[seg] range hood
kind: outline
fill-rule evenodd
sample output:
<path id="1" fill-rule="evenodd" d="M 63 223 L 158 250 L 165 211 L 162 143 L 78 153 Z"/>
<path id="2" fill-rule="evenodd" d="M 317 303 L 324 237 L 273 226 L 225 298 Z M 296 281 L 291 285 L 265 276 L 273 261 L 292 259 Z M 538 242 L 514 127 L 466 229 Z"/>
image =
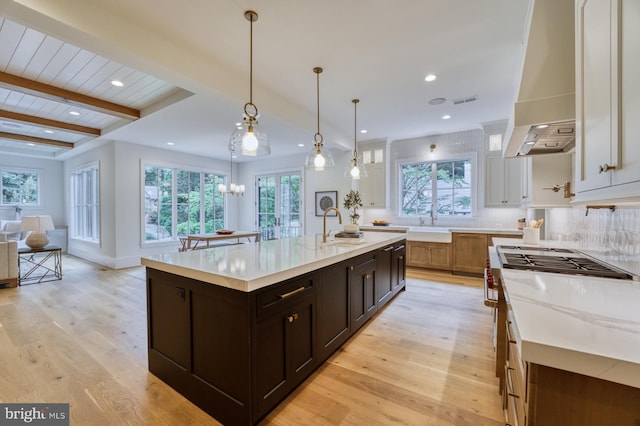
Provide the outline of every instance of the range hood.
<path id="1" fill-rule="evenodd" d="M 566 152 L 572 150 L 575 144 L 575 49 L 574 0 L 530 0 L 530 6 L 525 33 L 526 44 L 524 50 L 521 78 L 516 101 L 507 128 L 505 136 L 506 143 L 503 148 L 503 157 L 509 157 Z"/>

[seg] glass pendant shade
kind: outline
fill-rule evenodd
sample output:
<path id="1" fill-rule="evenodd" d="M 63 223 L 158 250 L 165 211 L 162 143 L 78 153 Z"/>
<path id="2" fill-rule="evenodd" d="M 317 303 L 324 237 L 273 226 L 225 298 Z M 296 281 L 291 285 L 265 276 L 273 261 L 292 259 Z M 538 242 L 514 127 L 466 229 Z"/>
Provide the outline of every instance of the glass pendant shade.
<path id="1" fill-rule="evenodd" d="M 250 119 L 245 119 L 234 131 L 231 136 L 229 144 L 230 146 L 234 147 L 233 150 L 239 152 L 245 156 L 262 156 L 269 155 L 271 151 L 269 139 L 267 135 L 257 121 L 250 121 Z"/>
<path id="2" fill-rule="evenodd" d="M 241 125 L 237 125 L 236 128 L 231 135 L 229 145 L 232 152 L 238 152 L 245 156 L 265 156 L 271 153 L 269 138 L 258 123 L 258 108 L 253 102 L 252 94 L 253 69 L 253 23 L 258 20 L 258 14 L 253 11 L 249 10 L 244 13 L 245 18 L 250 22 L 250 100 L 244 106 L 244 119 Z"/>
<path id="3" fill-rule="evenodd" d="M 324 70 L 320 67 L 314 67 L 313 70 L 316 75 L 317 87 L 317 131 L 314 136 L 314 144 L 308 153 L 305 160 L 305 168 L 312 169 L 315 171 L 323 171 L 328 168 L 333 168 L 335 164 L 331 151 L 323 146 L 323 137 L 320 132 L 320 121 L 319 117 L 320 113 L 319 98 L 319 75 Z"/>
<path id="4" fill-rule="evenodd" d="M 305 162 L 305 167 L 317 171 L 322 171 L 328 168 L 335 167 L 334 159 L 330 151 L 322 146 L 319 146 L 315 143 L 308 153 Z"/>
<path id="5" fill-rule="evenodd" d="M 352 157 L 348 163 L 345 169 L 344 176 L 346 178 L 350 178 L 354 180 L 357 180 L 361 178 L 367 177 L 368 175 L 366 168 L 363 163 L 361 158 L 357 157 Z"/>

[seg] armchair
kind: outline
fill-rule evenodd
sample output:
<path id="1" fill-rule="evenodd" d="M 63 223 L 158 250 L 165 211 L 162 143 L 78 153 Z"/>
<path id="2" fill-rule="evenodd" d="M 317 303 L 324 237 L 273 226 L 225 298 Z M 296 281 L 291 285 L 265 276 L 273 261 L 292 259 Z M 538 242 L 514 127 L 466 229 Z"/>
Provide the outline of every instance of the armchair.
<path id="1" fill-rule="evenodd" d="M 0 287 L 17 287 L 19 275 L 18 262 L 18 256 L 17 241 L 9 241 L 7 242 L 0 242 Z"/>
<path id="2" fill-rule="evenodd" d="M 25 241 L 31 231 L 22 231 L 21 228 L 22 224 L 20 220 L 2 220 L 0 223 L 0 242 L 4 242 L 12 240 L 17 240 L 19 248 L 26 247 Z"/>

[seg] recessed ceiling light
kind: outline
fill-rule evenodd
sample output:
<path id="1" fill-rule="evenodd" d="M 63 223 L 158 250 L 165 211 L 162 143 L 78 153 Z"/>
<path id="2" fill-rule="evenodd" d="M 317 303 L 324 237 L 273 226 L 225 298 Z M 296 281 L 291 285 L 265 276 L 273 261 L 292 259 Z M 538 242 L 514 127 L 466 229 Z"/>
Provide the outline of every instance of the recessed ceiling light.
<path id="1" fill-rule="evenodd" d="M 45 133 L 52 134 L 55 132 L 52 130 L 46 129 L 48 130 L 44 130 Z"/>
<path id="2" fill-rule="evenodd" d="M 535 144 L 535 141 L 528 141 L 524 143 L 527 145 L 531 145 Z"/>
<path id="3" fill-rule="evenodd" d="M 79 112 L 75 111 L 71 111 L 68 113 L 75 116 L 79 116 L 80 114 Z"/>
<path id="4" fill-rule="evenodd" d="M 360 133 L 365 134 L 367 133 L 367 130 L 366 129 L 362 129 L 360 132 Z"/>
<path id="5" fill-rule="evenodd" d="M 167 142 L 167 145 L 172 146 L 174 146 L 176 144 L 172 142 Z"/>
<path id="6" fill-rule="evenodd" d="M 447 115 L 443 115 L 442 118 L 444 120 L 450 119 L 451 117 L 451 115 L 445 114 Z"/>
<path id="7" fill-rule="evenodd" d="M 28 146 L 35 146 L 35 144 L 33 143 L 27 143 Z"/>
<path id="8" fill-rule="evenodd" d="M 122 81 L 118 80 L 112 80 L 111 83 L 114 86 L 119 87 L 123 87 L 124 85 Z"/>
<path id="9" fill-rule="evenodd" d="M 300 143 L 296 146 L 300 147 L 304 147 L 305 145 L 302 143 Z"/>
<path id="10" fill-rule="evenodd" d="M 538 129 L 542 129 L 550 127 L 546 124 L 542 124 L 535 127 Z"/>
<path id="11" fill-rule="evenodd" d="M 434 74 L 429 74 L 425 77 L 425 81 L 430 82 L 436 80 L 437 76 Z"/>
<path id="12" fill-rule="evenodd" d="M 440 97 L 439 98 L 435 98 L 431 99 L 428 103 L 431 105 L 439 105 L 447 101 L 445 100 L 447 99 Z"/>

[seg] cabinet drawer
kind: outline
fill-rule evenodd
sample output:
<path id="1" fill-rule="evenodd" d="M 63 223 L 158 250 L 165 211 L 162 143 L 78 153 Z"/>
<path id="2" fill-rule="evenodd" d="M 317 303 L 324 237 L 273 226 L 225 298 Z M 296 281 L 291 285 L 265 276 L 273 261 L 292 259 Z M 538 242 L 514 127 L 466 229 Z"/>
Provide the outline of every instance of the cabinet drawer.
<path id="1" fill-rule="evenodd" d="M 514 391 L 523 398 L 526 403 L 525 369 L 518 350 L 517 341 L 513 334 L 512 323 L 508 322 L 507 327 L 508 353 L 507 359 L 509 367 L 512 369 L 512 375 L 514 382 Z"/>
<path id="2" fill-rule="evenodd" d="M 513 379 L 513 371 L 507 363 L 505 374 L 505 383 L 506 391 L 504 396 L 505 400 L 505 408 L 507 415 L 507 423 L 513 426 L 525 426 L 525 405 L 522 398 L 515 389 L 515 382 Z"/>
<path id="3" fill-rule="evenodd" d="M 256 299 L 256 312 L 258 317 L 271 313 L 295 303 L 302 297 L 307 295 L 315 291 L 316 274 L 310 274 L 293 279 L 277 285 L 271 286 L 257 294 Z"/>

